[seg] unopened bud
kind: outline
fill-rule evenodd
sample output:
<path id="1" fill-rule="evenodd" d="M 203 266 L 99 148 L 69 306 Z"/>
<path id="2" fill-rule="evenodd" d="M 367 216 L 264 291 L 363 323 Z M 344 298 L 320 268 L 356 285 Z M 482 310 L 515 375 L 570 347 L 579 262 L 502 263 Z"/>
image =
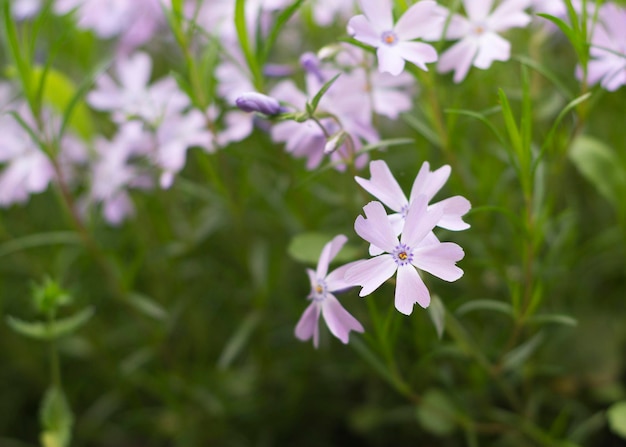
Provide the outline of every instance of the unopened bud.
<path id="1" fill-rule="evenodd" d="M 324 154 L 329 154 L 333 152 L 342 146 L 344 142 L 348 135 L 345 131 L 341 130 L 335 134 L 330 137 L 325 145 L 324 150 Z"/>
<path id="2" fill-rule="evenodd" d="M 256 92 L 247 92 L 240 95 L 235 101 L 237 107 L 242 110 L 249 113 L 256 112 L 262 113 L 266 115 L 274 115 L 282 113 L 283 109 L 280 104 L 275 98 Z"/>

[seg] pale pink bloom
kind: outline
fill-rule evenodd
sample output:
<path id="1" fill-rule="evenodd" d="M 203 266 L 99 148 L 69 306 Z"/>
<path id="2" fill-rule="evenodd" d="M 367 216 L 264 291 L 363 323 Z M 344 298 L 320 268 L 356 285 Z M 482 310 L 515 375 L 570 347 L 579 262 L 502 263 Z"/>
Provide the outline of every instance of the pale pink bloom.
<path id="1" fill-rule="evenodd" d="M 395 25 L 393 21 L 391 0 L 358 0 L 365 15 L 354 16 L 348 23 L 348 32 L 357 40 L 377 48 L 379 70 L 394 75 L 400 74 L 404 68 L 406 60 L 427 71 L 426 63 L 436 62 L 437 58 L 436 50 L 430 45 L 422 42 L 414 42 L 413 40 L 425 37 L 433 28 L 440 27 L 444 18 L 441 14 L 441 9 L 434 1 L 428 0 L 420 1 L 409 8 Z"/>
<path id="2" fill-rule="evenodd" d="M 354 13 L 354 9 L 355 4 L 354 0 L 343 0 L 339 1 L 335 0 L 314 0 L 311 5 L 313 13 L 313 18 L 316 23 L 322 27 L 326 27 L 332 24 L 335 19 L 346 20 Z"/>
<path id="3" fill-rule="evenodd" d="M 374 201 L 367 204 L 364 208 L 366 219 L 359 215 L 355 223 L 355 232 L 371 244 L 382 249 L 384 254 L 366 260 L 358 261 L 345 272 L 345 281 L 363 286 L 359 296 L 369 295 L 397 272 L 395 295 L 395 306 L 398 311 L 407 315 L 411 314 L 415 303 L 426 309 L 430 303 L 430 294 L 416 269 L 423 270 L 446 281 L 455 281 L 463 275 L 463 271 L 454 264 L 465 256 L 461 247 L 453 243 L 442 243 L 430 236 L 434 227 L 444 214 L 442 208 L 427 210 L 427 197 L 421 194 L 409 205 L 402 234 L 399 241 L 381 202 Z"/>
<path id="4" fill-rule="evenodd" d="M 160 1 L 159 0 L 56 0 L 54 9 L 57 14 L 66 14 L 76 9 L 77 26 L 83 29 L 92 30 L 98 37 L 107 39 L 119 36 L 121 40 L 120 45 L 122 52 L 126 53 L 150 40 L 161 25 L 165 25 L 165 20 Z"/>
<path id="5" fill-rule="evenodd" d="M 308 297 L 311 302 L 300 319 L 295 329 L 295 336 L 303 341 L 313 338 L 313 343 L 316 349 L 319 343 L 319 318 L 321 314 L 331 333 L 345 344 L 349 343 L 349 331 L 364 332 L 364 328 L 339 302 L 332 292 L 338 292 L 353 286 L 344 280 L 344 272 L 353 265 L 347 264 L 328 273 L 329 264 L 347 241 L 346 235 L 338 235 L 330 242 L 325 245 L 321 253 L 316 270 L 306 269 L 309 277 L 311 286 L 311 292 Z"/>
<path id="6" fill-rule="evenodd" d="M 40 9 L 42 4 L 41 0 L 13 0 L 11 6 L 12 10 L 11 11 L 14 18 L 18 20 L 23 20 L 31 17 L 37 14 Z"/>
<path id="7" fill-rule="evenodd" d="M 152 186 L 148 176 L 130 163 L 134 157 L 144 156 L 150 152 L 152 144 L 152 137 L 142 129 L 141 122 L 131 122 L 122 126 L 111 142 L 103 138 L 98 138 L 95 142 L 95 147 L 98 158 L 92 165 L 90 200 L 102 204 L 104 217 L 111 225 L 118 225 L 128 217 L 134 213 L 134 206 L 128 193 L 128 189 L 135 188 L 147 188 Z"/>
<path id="8" fill-rule="evenodd" d="M 404 225 L 404 221 L 411 203 L 421 196 L 425 196 L 428 204 L 447 181 L 451 172 L 450 166 L 445 165 L 434 171 L 430 171 L 430 166 L 428 162 L 423 163 L 415 179 L 408 199 L 397 182 L 386 163 L 381 159 L 370 162 L 371 177 L 369 180 L 359 177 L 355 177 L 356 181 L 367 191 L 396 213 L 389 216 L 391 224 L 396 234 L 400 234 Z M 436 226 L 454 231 L 466 230 L 470 225 L 464 222 L 462 218 L 471 208 L 470 202 L 462 196 L 453 196 L 427 206 L 429 210 L 441 210 L 442 214 L 440 220 L 436 222 Z"/>
<path id="9" fill-rule="evenodd" d="M 491 12 L 495 0 L 463 0 L 467 18 L 457 14 L 453 15 L 446 30 L 445 39 L 462 39 L 442 54 L 438 64 L 438 71 L 442 73 L 454 71 L 453 81 L 457 83 L 464 79 L 472 65 L 481 69 L 488 69 L 495 60 L 505 61 L 510 58 L 510 43 L 498 34 L 511 28 L 524 27 L 530 22 L 531 17 L 523 11 L 529 6 L 530 0 L 504 0 Z"/>
<path id="10" fill-rule="evenodd" d="M 175 80 L 170 77 L 165 77 L 149 86 L 152 69 L 152 62 L 150 56 L 142 52 L 138 52 L 130 56 L 118 58 L 115 67 L 119 85 L 108 74 L 104 74 L 96 80 L 96 88 L 88 94 L 87 101 L 94 109 L 111 112 L 113 120 L 120 124 L 132 119 L 140 119 L 152 126 L 157 126 L 167 116 L 182 112 L 190 103 L 189 98 L 179 89 Z"/>
<path id="11" fill-rule="evenodd" d="M 588 65 L 588 84 L 593 85 L 599 83 L 605 90 L 614 91 L 626 83 L 626 10 L 612 3 L 607 3 L 599 10 L 599 21 L 592 30 L 590 54 L 592 58 Z M 579 66 L 576 73 L 578 79 L 582 79 L 582 71 Z"/>
<path id="12" fill-rule="evenodd" d="M 155 162 L 163 171 L 160 180 L 160 186 L 167 189 L 172 185 L 174 177 L 185 165 L 187 149 L 194 146 L 200 147 L 209 152 L 215 151 L 213 134 L 207 130 L 207 117 L 198 110 L 192 110 L 184 115 L 180 115 L 164 120 L 156 131 L 156 153 Z"/>

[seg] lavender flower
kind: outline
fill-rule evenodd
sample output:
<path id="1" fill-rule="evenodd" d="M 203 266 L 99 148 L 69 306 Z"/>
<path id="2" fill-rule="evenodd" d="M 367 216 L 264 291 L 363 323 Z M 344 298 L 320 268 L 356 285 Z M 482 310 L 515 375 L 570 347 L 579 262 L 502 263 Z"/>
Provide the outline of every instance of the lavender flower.
<path id="1" fill-rule="evenodd" d="M 464 5 L 468 18 L 455 14 L 451 19 L 446 31 L 446 39 L 462 39 L 442 54 L 438 64 L 438 71 L 442 73 L 454 71 L 453 81 L 459 83 L 464 79 L 472 65 L 481 69 L 488 69 L 494 60 L 505 61 L 510 58 L 510 43 L 497 34 L 514 27 L 524 27 L 530 22 L 531 17 L 522 11 L 529 6 L 530 0 L 506 0 L 499 4 L 494 11 L 490 13 L 494 0 L 463 0 Z"/>
<path id="2" fill-rule="evenodd" d="M 357 40 L 377 48 L 377 53 L 379 64 L 379 71 L 398 75 L 403 71 L 406 59 L 427 72 L 426 64 L 437 60 L 437 52 L 431 45 L 420 42 L 411 42 L 415 39 L 426 36 L 430 28 L 437 26 L 443 21 L 440 7 L 433 1 L 427 0 L 421 1 L 410 7 L 394 26 L 391 0 L 358 0 L 365 15 L 354 16 L 348 23 L 348 31 Z"/>
<path id="3" fill-rule="evenodd" d="M 427 210 L 427 196 L 421 194 L 409 206 L 403 231 L 399 241 L 381 203 L 376 201 L 368 203 L 364 208 L 366 219 L 359 215 L 355 223 L 355 230 L 360 237 L 383 250 L 383 254 L 363 261 L 358 261 L 346 271 L 345 281 L 363 286 L 359 296 L 369 295 L 397 272 L 397 279 L 395 293 L 395 306 L 398 311 L 407 315 L 411 314 L 415 303 L 426 309 L 430 303 L 430 294 L 416 268 L 426 271 L 446 281 L 454 281 L 462 277 L 463 271 L 454 264 L 465 256 L 461 247 L 453 243 L 442 243 L 430 235 L 432 230 L 443 215 L 443 209 Z"/>
<path id="4" fill-rule="evenodd" d="M 343 279 L 345 271 L 353 265 L 347 264 L 327 274 L 329 264 L 347 241 L 346 235 L 339 235 L 324 246 L 319 259 L 316 271 L 306 269 L 311 285 L 311 292 L 308 298 L 312 302 L 304 312 L 295 329 L 295 336 L 303 341 L 313 338 L 313 344 L 317 349 L 319 341 L 319 317 L 322 316 L 331 333 L 345 344 L 348 343 L 350 331 L 364 332 L 362 325 L 349 313 L 342 306 L 332 292 L 343 290 L 352 286 Z"/>

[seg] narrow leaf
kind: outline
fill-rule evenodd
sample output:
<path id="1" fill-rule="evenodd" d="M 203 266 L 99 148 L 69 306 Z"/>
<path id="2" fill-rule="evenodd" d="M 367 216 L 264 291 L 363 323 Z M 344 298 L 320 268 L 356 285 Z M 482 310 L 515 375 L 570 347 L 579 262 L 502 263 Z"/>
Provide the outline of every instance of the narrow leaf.
<path id="1" fill-rule="evenodd" d="M 42 427 L 42 431 L 40 436 L 43 447 L 69 447 L 71 439 L 71 431 L 74 420 L 72 413 L 64 393 L 59 387 L 51 386 L 46 392 L 42 401 L 40 409 L 40 419 Z"/>
<path id="2" fill-rule="evenodd" d="M 483 299 L 481 300 L 473 300 L 463 304 L 454 312 L 459 316 L 461 316 L 470 312 L 477 311 L 483 311 L 483 310 L 499 312 L 509 316 L 513 317 L 514 313 L 513 307 L 508 303 L 499 301 Z"/>
<path id="3" fill-rule="evenodd" d="M 323 85 L 319 91 L 315 95 L 310 103 L 311 110 L 309 112 L 310 115 L 314 114 L 318 107 L 319 103 L 323 96 L 342 73 L 339 73 Z"/>
<path id="4" fill-rule="evenodd" d="M 7 316 L 7 324 L 15 331 L 20 334 L 31 338 L 43 340 L 49 340 L 59 338 L 70 334 L 86 323 L 93 315 L 95 311 L 93 307 L 89 307 L 70 317 L 56 320 L 52 323 L 44 322 L 28 322 L 11 316 Z"/>
<path id="5" fill-rule="evenodd" d="M 260 58 L 260 64 L 262 67 L 269 58 L 269 54 L 281 30 L 286 23 L 297 11 L 301 7 L 305 0 L 297 0 L 281 12 L 278 16 L 273 26 L 264 40 Z"/>
<path id="6" fill-rule="evenodd" d="M 507 370 L 511 371 L 520 368 L 532 354 L 533 355 L 545 338 L 541 331 L 534 336 L 505 355 L 502 364 L 503 370 Z"/>
<path id="7" fill-rule="evenodd" d="M 437 295 L 432 295 L 431 302 L 428 308 L 429 315 L 434 325 L 439 339 L 441 339 L 443 335 L 445 328 L 445 318 L 446 310 L 442 301 Z"/>

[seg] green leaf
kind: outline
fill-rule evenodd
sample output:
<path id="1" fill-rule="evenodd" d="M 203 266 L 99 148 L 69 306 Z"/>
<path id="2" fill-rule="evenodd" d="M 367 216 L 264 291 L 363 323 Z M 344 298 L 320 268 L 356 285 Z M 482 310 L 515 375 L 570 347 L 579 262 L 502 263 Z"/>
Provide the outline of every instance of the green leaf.
<path id="1" fill-rule="evenodd" d="M 0 257 L 1 257 L 30 248 L 34 248 L 51 245 L 81 244 L 81 239 L 78 234 L 71 232 L 51 232 L 49 233 L 40 233 L 10 240 L 0 245 Z"/>
<path id="2" fill-rule="evenodd" d="M 264 40 L 260 58 L 260 65 L 263 65 L 268 60 L 270 52 L 281 30 L 286 23 L 297 11 L 301 7 L 305 0 L 297 0 L 281 12 L 276 19 L 273 26 Z"/>
<path id="3" fill-rule="evenodd" d="M 260 67 L 252 48 L 250 39 L 248 35 L 245 13 L 245 6 L 246 0 L 236 0 L 235 5 L 235 25 L 240 46 L 249 69 L 253 77 L 255 88 L 260 89 L 262 81 L 262 75 Z"/>
<path id="4" fill-rule="evenodd" d="M 136 293 L 131 293 L 129 296 L 129 303 L 138 310 L 145 315 L 160 321 L 166 321 L 169 317 L 168 313 L 161 305 L 156 302 L 151 298 L 142 294 Z"/>
<path id="5" fill-rule="evenodd" d="M 515 370 L 521 367 L 526 361 L 537 349 L 541 344 L 545 338 L 543 332 L 539 332 L 534 336 L 505 355 L 502 362 L 502 369 L 510 371 Z"/>
<path id="6" fill-rule="evenodd" d="M 611 148 L 599 140 L 589 136 L 581 135 L 573 143 L 570 150 L 569 156 L 572 161 L 581 174 L 591 183 L 595 186 L 598 191 L 618 209 L 623 205 L 624 197 L 626 197 L 626 171 L 621 161 Z"/>
<path id="7" fill-rule="evenodd" d="M 502 135 L 494 125 L 487 117 L 485 113 L 482 113 L 469 110 L 461 109 L 447 109 L 443 112 L 450 114 L 454 114 L 463 115 L 477 119 L 485 124 L 493 133 L 497 137 L 501 144 L 504 144 L 505 141 Z M 500 107 L 497 108 L 500 110 Z"/>
<path id="8" fill-rule="evenodd" d="M 229 340 L 227 342 L 218 360 L 217 365 L 219 369 L 227 369 L 232 363 L 237 356 L 244 348 L 248 342 L 249 342 L 254 331 L 261 321 L 261 314 L 255 311 L 251 312 L 241 323 Z"/>
<path id="9" fill-rule="evenodd" d="M 49 67 L 44 68 L 40 67 L 35 67 L 33 71 L 33 81 L 37 86 L 41 81 L 42 98 L 44 103 L 48 104 L 60 114 L 65 114 L 69 108 L 70 112 L 66 122 L 82 137 L 88 140 L 94 132 L 89 109 L 86 104 L 82 99 L 82 95 L 76 95 L 80 92 L 72 80 L 59 71 Z"/>
<path id="10" fill-rule="evenodd" d="M 622 401 L 614 404 L 607 410 L 607 417 L 610 429 L 614 433 L 624 439 L 626 439 L 626 401 Z"/>
<path id="11" fill-rule="evenodd" d="M 15 331 L 20 334 L 31 338 L 43 340 L 49 340 L 59 338 L 70 334 L 86 323 L 93 315 L 95 311 L 93 307 L 89 307 L 70 317 L 56 320 L 52 322 L 27 322 L 11 316 L 7 316 L 7 324 Z"/>
<path id="12" fill-rule="evenodd" d="M 527 319 L 528 324 L 557 324 L 566 326 L 575 327 L 578 325 L 578 321 L 574 318 L 570 316 L 561 314 L 542 314 L 538 315 L 535 315 Z"/>
<path id="13" fill-rule="evenodd" d="M 332 78 L 323 85 L 313 98 L 310 103 L 310 112 L 307 105 L 307 109 L 310 115 L 314 114 L 323 96 L 338 78 L 341 74 L 341 72 Z"/>
<path id="14" fill-rule="evenodd" d="M 456 411 L 454 405 L 445 393 L 437 389 L 429 389 L 424 394 L 417 408 L 417 416 L 418 420 L 424 429 L 438 436 L 446 436 L 451 434 L 456 428 Z"/>
<path id="15" fill-rule="evenodd" d="M 437 147 L 441 147 L 441 141 L 437 133 L 433 130 L 417 116 L 414 114 L 402 113 L 401 117 L 406 123 L 421 135 L 428 141 L 433 145 Z"/>
<path id="16" fill-rule="evenodd" d="M 581 62 L 585 59 L 584 50 L 584 46 L 579 39 L 577 34 L 573 28 L 568 25 L 565 21 L 557 17 L 548 14 L 542 13 L 538 13 L 537 16 L 544 18 L 550 21 L 556 25 L 565 35 L 573 46 L 575 51 Z M 577 17 L 576 13 L 574 16 Z"/>
<path id="17" fill-rule="evenodd" d="M 459 316 L 461 316 L 469 312 L 486 310 L 491 311 L 499 312 L 507 315 L 513 318 L 514 312 L 513 307 L 508 303 L 494 300 L 480 299 L 478 300 L 473 300 L 463 304 L 456 309 L 455 313 Z"/>
<path id="18" fill-rule="evenodd" d="M 73 424 L 73 416 L 66 398 L 62 390 L 58 387 L 52 386 L 46 392 L 42 401 L 40 409 L 40 420 L 42 427 L 42 431 L 40 435 L 41 443 L 43 447 L 69 447 L 71 439 L 71 432 Z"/>
<path id="19" fill-rule="evenodd" d="M 294 259 L 301 262 L 312 264 L 317 264 L 319 257 L 324 246 L 333 239 L 334 235 L 315 232 L 308 232 L 299 234 L 292 238 L 287 250 L 290 256 Z M 357 258 L 359 250 L 346 244 L 333 260 L 333 262 L 346 262 Z"/>
<path id="20" fill-rule="evenodd" d="M 445 322 L 446 310 L 442 301 L 437 295 L 432 295 L 430 306 L 428 308 L 429 315 L 434 325 L 439 339 L 441 339 L 443 335 L 445 328 Z"/>

